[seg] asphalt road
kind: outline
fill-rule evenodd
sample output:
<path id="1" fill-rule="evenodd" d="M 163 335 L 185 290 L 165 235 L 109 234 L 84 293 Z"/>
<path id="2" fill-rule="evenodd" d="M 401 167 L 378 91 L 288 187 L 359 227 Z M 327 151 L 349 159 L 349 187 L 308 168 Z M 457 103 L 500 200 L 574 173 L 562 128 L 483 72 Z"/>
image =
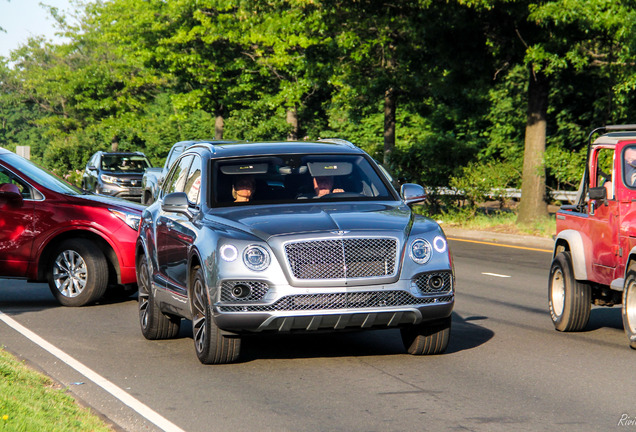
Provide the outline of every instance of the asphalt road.
<path id="1" fill-rule="evenodd" d="M 404 353 L 398 330 L 345 334 L 263 337 L 245 340 L 243 361 L 235 365 L 203 366 L 196 359 L 188 322 L 182 327 L 181 338 L 165 341 L 145 341 L 138 328 L 135 299 L 81 308 L 59 308 L 45 285 L 0 279 L 0 345 L 57 380 L 79 398 L 127 431 L 156 430 L 153 420 L 169 430 L 171 426 L 187 431 L 416 431 L 464 430 L 475 431 L 598 431 L 636 429 L 636 393 L 633 370 L 636 352 L 629 348 L 623 332 L 619 308 L 594 308 L 587 331 L 567 334 L 555 332 L 547 312 L 546 285 L 551 253 L 453 240 L 451 244 L 457 275 L 457 294 L 450 345 L 445 355 L 418 358 Z M 19 323 L 81 364 L 104 381 L 97 384 L 22 335 L 6 322 Z"/>

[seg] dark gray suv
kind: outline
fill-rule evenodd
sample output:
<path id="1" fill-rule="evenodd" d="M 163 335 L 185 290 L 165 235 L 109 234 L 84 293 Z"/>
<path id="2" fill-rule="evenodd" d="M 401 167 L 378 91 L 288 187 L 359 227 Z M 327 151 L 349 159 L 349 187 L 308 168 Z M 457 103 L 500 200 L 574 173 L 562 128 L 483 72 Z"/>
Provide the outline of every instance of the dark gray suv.
<path id="1" fill-rule="evenodd" d="M 82 188 L 100 194 L 113 196 L 139 202 L 142 194 L 142 177 L 145 170 L 151 166 L 145 155 L 140 152 L 108 152 L 98 151 L 89 159 L 82 177 Z"/>
<path id="2" fill-rule="evenodd" d="M 415 214 L 408 205 L 424 200 L 424 189 L 416 184 L 404 184 L 399 194 L 393 187 L 388 173 L 361 149 L 340 139 L 320 142 L 290 142 L 197 144 L 187 149 L 169 170 L 156 201 L 143 212 L 136 257 L 139 292 L 139 318 L 143 335 L 149 339 L 176 338 L 182 318 L 192 321 L 195 351 L 202 364 L 225 363 L 238 360 L 242 335 L 264 333 L 338 331 L 399 328 L 405 348 L 411 354 L 437 354 L 445 351 L 449 341 L 455 289 L 451 256 L 445 235 L 437 222 Z"/>

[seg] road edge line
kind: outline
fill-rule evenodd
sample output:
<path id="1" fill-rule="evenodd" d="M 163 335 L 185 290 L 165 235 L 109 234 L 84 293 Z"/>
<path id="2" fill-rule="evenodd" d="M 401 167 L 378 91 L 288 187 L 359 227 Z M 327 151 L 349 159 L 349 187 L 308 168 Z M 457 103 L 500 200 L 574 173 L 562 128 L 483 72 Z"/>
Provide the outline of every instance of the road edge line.
<path id="1" fill-rule="evenodd" d="M 0 320 L 16 331 L 72 368 L 100 387 L 130 408 L 161 429 L 167 432 L 185 432 L 185 431 L 140 401 L 129 394 L 119 387 L 47 341 L 32 331 L 23 326 L 0 310 Z"/>

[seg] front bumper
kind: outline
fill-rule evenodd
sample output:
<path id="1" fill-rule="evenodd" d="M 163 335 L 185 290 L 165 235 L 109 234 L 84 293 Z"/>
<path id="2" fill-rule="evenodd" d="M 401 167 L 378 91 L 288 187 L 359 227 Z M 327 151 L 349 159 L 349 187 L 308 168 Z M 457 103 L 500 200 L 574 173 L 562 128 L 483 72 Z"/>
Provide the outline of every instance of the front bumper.
<path id="1" fill-rule="evenodd" d="M 263 299 L 268 301 L 232 301 L 227 295 L 223 295 L 223 284 L 221 284 L 221 301 L 214 303 L 215 321 L 219 328 L 234 333 L 261 332 L 327 331 L 398 327 L 442 319 L 451 315 L 454 304 L 453 276 L 448 273 L 449 286 L 436 293 L 423 293 L 409 280 L 401 280 L 393 284 L 377 286 L 372 285 L 353 288 L 300 290 L 289 287 L 270 288 Z"/>
<path id="2" fill-rule="evenodd" d="M 137 202 L 141 202 L 142 191 L 142 187 L 124 187 L 117 185 L 109 184 L 105 184 L 97 189 L 97 193 L 101 194 L 120 198 L 128 200 Z"/>

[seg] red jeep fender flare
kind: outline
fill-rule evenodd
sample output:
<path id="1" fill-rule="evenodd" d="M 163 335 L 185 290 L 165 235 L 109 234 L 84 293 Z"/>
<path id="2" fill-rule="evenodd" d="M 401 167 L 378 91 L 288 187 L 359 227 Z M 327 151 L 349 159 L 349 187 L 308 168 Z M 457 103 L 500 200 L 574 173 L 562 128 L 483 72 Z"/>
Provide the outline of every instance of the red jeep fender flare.
<path id="1" fill-rule="evenodd" d="M 569 229 L 571 230 L 562 230 L 555 238 L 555 244 L 553 252 L 553 259 L 560 250 L 564 249 L 570 251 L 575 280 L 587 280 L 587 259 L 586 250 L 590 249 L 584 247 L 584 240 L 579 231 Z"/>

